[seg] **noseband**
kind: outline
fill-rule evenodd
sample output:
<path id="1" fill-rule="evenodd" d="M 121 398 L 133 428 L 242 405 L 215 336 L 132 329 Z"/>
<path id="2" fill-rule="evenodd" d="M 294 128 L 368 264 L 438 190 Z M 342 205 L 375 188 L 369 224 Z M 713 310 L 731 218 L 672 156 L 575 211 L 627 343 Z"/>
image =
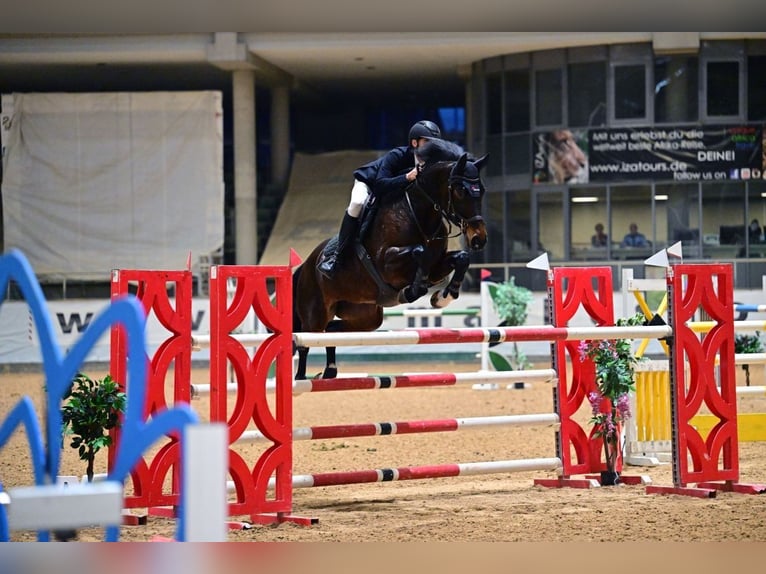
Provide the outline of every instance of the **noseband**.
<path id="1" fill-rule="evenodd" d="M 484 221 L 482 215 L 476 215 L 467 219 L 455 211 L 453 204 L 453 193 L 462 196 L 468 195 L 475 200 L 480 199 L 482 188 L 479 176 L 474 177 L 470 177 L 466 175 L 455 175 L 453 167 L 453 173 L 451 173 L 448 182 L 448 190 L 449 194 L 448 209 L 445 215 L 452 223 L 461 227 L 463 234 L 469 225 L 474 225 Z"/>
<path id="2" fill-rule="evenodd" d="M 421 233 L 429 242 L 437 239 L 455 237 L 465 233 L 469 226 L 484 222 L 482 215 L 476 215 L 466 219 L 454 209 L 453 195 L 463 196 L 467 195 L 476 200 L 481 197 L 482 188 L 480 178 L 475 167 L 471 165 L 469 169 L 474 169 L 477 173 L 476 177 L 455 173 L 456 164 L 451 170 L 447 184 L 447 205 L 443 206 L 426 192 L 421 183 L 419 178 L 412 182 L 405 192 L 405 197 L 412 217 Z M 432 203 L 434 211 L 438 212 L 448 225 L 446 235 L 438 236 L 438 228 L 431 234 L 427 234 L 423 229 L 412 204 L 410 196 L 411 191 L 416 191 L 429 202 Z M 460 227 L 460 232 L 452 234 L 452 224 Z"/>

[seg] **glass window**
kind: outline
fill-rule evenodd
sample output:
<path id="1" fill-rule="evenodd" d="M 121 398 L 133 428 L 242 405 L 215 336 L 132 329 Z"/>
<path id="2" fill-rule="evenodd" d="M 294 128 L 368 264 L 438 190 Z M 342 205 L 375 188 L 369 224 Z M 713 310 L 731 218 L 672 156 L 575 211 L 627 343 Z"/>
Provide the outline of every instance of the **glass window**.
<path id="1" fill-rule="evenodd" d="M 744 192 L 742 184 L 732 182 L 702 183 L 702 210 L 703 215 L 702 228 L 703 254 L 707 257 L 726 259 L 744 256 L 747 231 L 745 220 L 745 203 L 743 199 Z"/>
<path id="2" fill-rule="evenodd" d="M 497 213 L 505 213 L 505 223 L 504 244 L 507 248 L 498 262 L 513 261 L 528 261 L 533 258 L 530 254 L 530 239 L 531 235 L 530 222 L 530 193 L 528 189 L 505 193 L 505 210 Z"/>
<path id="3" fill-rule="evenodd" d="M 614 96 L 615 120 L 641 119 L 646 117 L 646 68 L 644 64 L 633 64 L 629 65 L 614 65 Z"/>
<path id="4" fill-rule="evenodd" d="M 766 56 L 750 56 L 748 59 L 748 87 L 747 91 L 748 111 L 748 121 L 766 121 Z"/>
<path id="5" fill-rule="evenodd" d="M 570 210 L 571 224 L 571 258 L 575 260 L 604 260 L 608 258 L 608 252 L 611 234 L 608 224 L 606 197 L 606 187 L 589 187 L 572 189 L 570 197 L 571 206 Z"/>
<path id="6" fill-rule="evenodd" d="M 563 121 L 562 114 L 562 76 L 561 69 L 551 69 L 547 70 L 540 70 L 535 72 L 535 97 L 536 125 L 540 126 L 555 125 L 561 125 Z"/>
<path id="7" fill-rule="evenodd" d="M 762 258 L 766 256 L 766 182 L 762 181 L 750 180 L 747 185 L 748 191 L 748 232 L 747 236 L 748 242 L 748 251 L 749 257 L 755 257 Z M 738 186 L 740 197 L 742 188 Z"/>
<path id="8" fill-rule="evenodd" d="M 663 241 L 668 246 L 681 241 L 684 257 L 695 258 L 700 258 L 700 242 L 701 238 L 700 219 L 699 193 L 698 184 L 664 184 L 655 186 L 655 202 L 656 226 L 658 233 L 664 235 Z"/>
<path id="9" fill-rule="evenodd" d="M 486 165 L 486 176 L 503 176 L 503 168 L 502 135 L 488 135 L 486 141 L 487 143 L 486 150 L 490 157 Z"/>
<path id="10" fill-rule="evenodd" d="M 486 193 L 485 198 L 484 216 L 486 223 L 489 237 L 492 239 L 487 243 L 484 253 L 487 263 L 499 263 L 506 260 L 504 250 L 504 246 L 510 244 L 510 240 L 507 234 L 507 224 L 503 215 L 505 213 L 504 202 L 509 193 Z"/>
<path id="11" fill-rule="evenodd" d="M 523 174 L 529 176 L 531 169 L 530 161 L 531 151 L 530 138 L 528 134 L 516 135 L 506 136 L 505 141 L 505 147 L 506 159 L 505 163 L 507 175 Z"/>
<path id="12" fill-rule="evenodd" d="M 707 116 L 739 116 L 739 62 L 733 61 L 707 62 L 706 92 L 707 98 Z"/>
<path id="13" fill-rule="evenodd" d="M 537 247 L 537 253 L 546 251 L 551 260 L 568 260 L 568 250 L 564 226 L 566 219 L 563 202 L 564 192 L 557 190 L 537 190 L 534 199 L 537 205 L 536 210 L 538 218 L 537 225 L 538 233 L 537 242 L 532 236 L 532 251 Z"/>
<path id="14" fill-rule="evenodd" d="M 506 72 L 505 77 L 505 117 L 506 121 L 505 132 L 521 132 L 530 130 L 530 86 L 529 71 L 526 69 Z"/>
<path id="15" fill-rule="evenodd" d="M 568 66 L 568 125 L 574 127 L 603 126 L 606 122 L 606 64 L 603 62 L 574 63 Z"/>
<path id="16" fill-rule="evenodd" d="M 679 122 L 694 122 L 698 120 L 698 59 L 693 57 L 663 56 L 656 58 L 654 65 L 654 76 L 655 80 L 654 97 L 654 107 L 655 121 L 659 123 L 666 122 L 670 123 Z"/>
<path id="17" fill-rule="evenodd" d="M 501 132 L 502 128 L 502 78 L 500 74 L 494 74 L 486 77 L 486 125 L 487 133 L 492 134 L 497 134 Z"/>
<path id="18" fill-rule="evenodd" d="M 652 190 L 650 185 L 630 185 L 611 187 L 611 204 L 612 218 L 611 225 L 613 241 L 619 242 L 619 246 L 615 246 L 612 252 L 613 256 L 618 259 L 645 259 L 651 255 L 655 245 L 659 248 L 664 247 L 664 233 L 656 239 L 652 226 Z M 626 238 L 627 235 L 638 233 L 644 236 L 645 241 L 640 241 L 636 237 Z"/>

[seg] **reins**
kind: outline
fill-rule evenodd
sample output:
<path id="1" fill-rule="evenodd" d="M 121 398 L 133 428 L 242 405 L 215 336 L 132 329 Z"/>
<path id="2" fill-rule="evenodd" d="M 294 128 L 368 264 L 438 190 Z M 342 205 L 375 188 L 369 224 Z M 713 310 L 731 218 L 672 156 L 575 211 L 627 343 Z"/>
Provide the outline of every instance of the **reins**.
<path id="1" fill-rule="evenodd" d="M 412 217 L 421 235 L 425 238 L 426 242 L 430 242 L 441 239 L 448 239 L 458 237 L 463 233 L 467 224 L 465 220 L 454 211 L 452 199 L 452 185 L 448 183 L 448 193 L 447 208 L 442 207 L 439 202 L 434 200 L 422 187 L 416 178 L 405 190 L 405 198 Z M 410 193 L 415 191 L 428 202 L 432 204 L 434 211 L 438 212 L 441 217 L 440 223 L 446 220 L 447 230 L 445 235 L 439 235 L 440 224 L 435 231 L 430 234 L 425 232 L 422 227 L 420 221 L 412 203 Z M 452 232 L 453 224 L 461 229 L 453 235 Z"/>

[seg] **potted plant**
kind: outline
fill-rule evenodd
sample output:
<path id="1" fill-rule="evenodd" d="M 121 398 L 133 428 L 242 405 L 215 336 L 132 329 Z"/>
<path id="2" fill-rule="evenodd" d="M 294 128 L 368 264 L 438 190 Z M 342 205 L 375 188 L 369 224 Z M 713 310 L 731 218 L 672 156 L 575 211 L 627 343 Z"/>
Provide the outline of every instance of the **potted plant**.
<path id="1" fill-rule="evenodd" d="M 764 347 L 760 338 L 760 333 L 756 331 L 755 335 L 737 335 L 735 338 L 735 354 L 743 354 L 760 353 L 764 352 Z M 746 386 L 750 386 L 750 379 L 749 364 L 743 364 L 742 368 L 745 373 L 746 379 Z"/>
<path id="2" fill-rule="evenodd" d="M 501 321 L 500 326 L 520 326 L 525 324 L 527 319 L 529 306 L 533 299 L 533 294 L 529 289 L 515 284 L 515 279 L 512 275 L 508 280 L 502 283 L 489 283 L 489 293 L 495 310 Z M 489 357 L 495 369 L 499 371 L 508 370 L 523 370 L 530 365 L 524 353 L 519 349 L 518 345 L 514 340 L 511 355 L 507 358 L 499 353 L 493 351 L 489 351 Z"/>
<path id="3" fill-rule="evenodd" d="M 63 436 L 72 436 L 70 446 L 78 450 L 79 458 L 87 462 L 86 474 L 89 482 L 93 481 L 95 455 L 101 448 L 111 445 L 112 439 L 108 431 L 119 426 L 126 407 L 126 394 L 120 391 L 119 385 L 108 374 L 102 380 L 94 380 L 82 373 L 78 373 L 64 397 L 65 403 L 62 408 Z"/>
<path id="4" fill-rule="evenodd" d="M 610 340 L 590 340 L 582 341 L 579 347 L 580 361 L 592 360 L 595 367 L 595 390 L 589 393 L 588 398 L 591 408 L 590 422 L 594 427 L 593 437 L 602 439 L 606 470 L 601 472 L 601 485 L 614 485 L 619 484 L 618 462 L 622 447 L 620 438 L 621 426 L 630 416 L 630 404 L 629 393 L 635 391 L 634 367 L 637 360 L 633 352 L 631 339 L 612 339 Z M 617 319 L 616 326 L 644 325 L 644 314 L 638 313 L 632 317 Z"/>

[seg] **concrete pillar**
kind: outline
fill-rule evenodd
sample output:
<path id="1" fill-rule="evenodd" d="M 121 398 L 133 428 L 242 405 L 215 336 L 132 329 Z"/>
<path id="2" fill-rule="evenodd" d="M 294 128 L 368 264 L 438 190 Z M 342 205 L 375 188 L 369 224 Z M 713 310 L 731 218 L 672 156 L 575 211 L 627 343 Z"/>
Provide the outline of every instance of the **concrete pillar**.
<path id="1" fill-rule="evenodd" d="M 283 188 L 287 186 L 289 174 L 290 150 L 290 115 L 289 111 L 290 99 L 289 85 L 279 85 L 272 88 L 271 93 L 272 98 L 271 107 L 271 144 L 272 182 Z"/>
<path id="2" fill-rule="evenodd" d="M 257 226 L 257 195 L 256 162 L 255 87 L 255 75 L 252 70 L 241 69 L 233 71 L 233 116 L 234 156 L 235 232 L 235 263 L 239 265 L 254 265 L 258 263 Z"/>

